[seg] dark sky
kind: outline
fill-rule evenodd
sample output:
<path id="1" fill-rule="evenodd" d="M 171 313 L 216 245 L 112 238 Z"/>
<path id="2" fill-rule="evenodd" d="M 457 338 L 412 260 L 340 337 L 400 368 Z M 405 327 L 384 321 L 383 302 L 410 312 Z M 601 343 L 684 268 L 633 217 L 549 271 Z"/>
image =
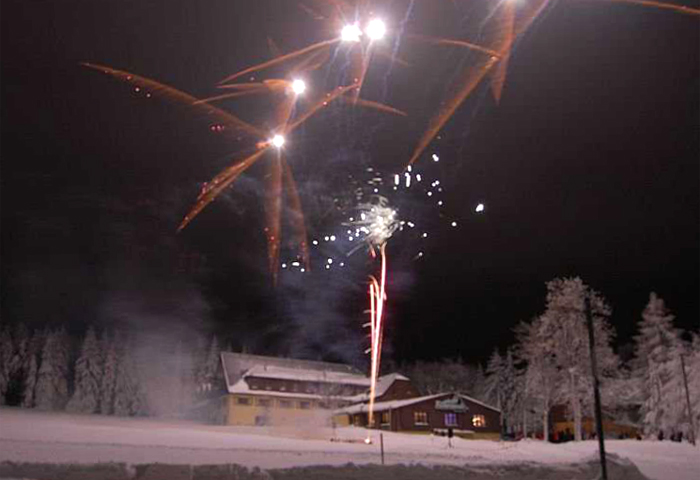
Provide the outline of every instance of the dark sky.
<path id="1" fill-rule="evenodd" d="M 184 109 L 132 93 L 127 85 L 79 66 L 80 61 L 100 63 L 150 77 L 197 95 L 209 95 L 224 76 L 270 57 L 268 36 L 285 52 L 331 36 L 327 23 L 315 21 L 293 1 L 65 0 L 58 2 L 2 1 L 1 295 L 2 321 L 67 325 L 77 333 L 90 324 L 165 329 L 184 324 L 196 331 L 224 334 L 237 349 L 356 361 L 362 356 L 361 328 L 369 263 L 361 257 L 348 271 L 284 277 L 275 289 L 266 270 L 260 171 L 254 169 L 180 235 L 174 231 L 202 185 L 247 146 L 216 135 Z M 459 219 L 459 229 L 436 225 L 424 259 L 414 263 L 411 243 L 399 236 L 389 244 L 392 258 L 387 325 L 388 349 L 397 361 L 458 356 L 483 362 L 492 349 L 512 343 L 512 326 L 543 311 L 546 281 L 558 276 L 578 276 L 609 299 L 620 343 L 628 342 L 651 290 L 659 293 L 677 316 L 677 326 L 697 330 L 700 317 L 699 19 L 645 7 L 597 1 L 560 1 L 546 12 L 520 40 L 511 61 L 502 101 L 496 106 L 483 85 L 465 103 L 426 153 L 440 152 L 441 165 L 423 165 L 443 180 L 448 216 Z M 371 166 L 400 172 L 426 123 L 469 55 L 403 41 L 398 52 L 412 64 L 408 67 L 380 65 L 370 72 L 366 95 L 408 111 L 407 120 L 333 108 L 307 124 L 290 142 L 288 154 L 298 179 L 311 235 L 319 235 L 335 219 L 327 215 L 327 205 L 345 186 L 339 172 Z M 479 17 L 489 2 L 415 1 L 405 31 L 479 40 Z M 394 0 L 377 9 L 397 27 L 413 2 Z M 267 111 L 261 106 L 244 106 L 241 115 L 255 121 Z M 472 213 L 480 200 L 488 207 L 483 215 Z M 328 86 L 337 79 L 313 77 Z"/>

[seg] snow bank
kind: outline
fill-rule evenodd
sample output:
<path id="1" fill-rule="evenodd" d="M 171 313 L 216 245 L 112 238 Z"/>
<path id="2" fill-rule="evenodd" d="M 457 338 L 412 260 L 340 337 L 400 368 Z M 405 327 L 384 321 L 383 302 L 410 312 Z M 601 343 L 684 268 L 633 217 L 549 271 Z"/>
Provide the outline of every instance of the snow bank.
<path id="1" fill-rule="evenodd" d="M 371 446 L 360 442 L 367 434 L 367 430 L 350 427 L 336 430 L 322 429 L 293 431 L 268 428 L 210 426 L 181 421 L 168 421 L 87 415 L 52 414 L 3 407 L 0 411 L 0 461 L 87 464 L 106 462 L 126 463 L 131 465 L 153 463 L 202 465 L 209 464 L 238 464 L 249 468 L 280 469 L 318 465 L 341 466 L 351 462 L 355 465 L 378 464 L 380 460 L 377 431 L 369 432 L 375 441 Z M 391 465 L 419 464 L 423 467 L 466 467 L 490 471 L 524 468 L 562 469 L 593 462 L 597 454 L 597 443 L 592 441 L 554 445 L 537 441 L 499 442 L 453 439 L 453 448 L 448 448 L 447 438 L 422 435 L 384 432 L 385 460 Z M 628 440 L 606 441 L 607 450 L 617 456 L 620 462 L 631 461 L 646 476 L 653 479 L 695 480 L 700 469 L 700 449 L 685 444 Z M 334 436 L 347 441 L 330 442 Z"/>

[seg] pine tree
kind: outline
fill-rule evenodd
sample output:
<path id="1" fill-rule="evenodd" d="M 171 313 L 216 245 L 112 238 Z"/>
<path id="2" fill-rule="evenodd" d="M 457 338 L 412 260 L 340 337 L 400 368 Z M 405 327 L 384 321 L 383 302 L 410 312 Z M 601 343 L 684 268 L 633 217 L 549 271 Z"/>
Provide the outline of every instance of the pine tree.
<path id="1" fill-rule="evenodd" d="M 574 436 L 577 441 L 582 440 L 582 422 L 584 410 L 590 409 L 592 401 L 592 384 L 591 363 L 585 309 L 586 298 L 589 299 L 596 340 L 596 353 L 599 376 L 603 385 L 606 378 L 615 376 L 619 368 L 619 361 L 613 351 L 611 345 L 614 332 L 607 319 L 612 311 L 602 297 L 587 286 L 578 278 L 553 279 L 547 283 L 547 303 L 545 312 L 539 320 L 550 348 L 551 357 L 564 382 L 566 395 L 574 422 Z"/>
<path id="2" fill-rule="evenodd" d="M 635 337 L 635 344 L 634 375 L 636 379 L 642 401 L 642 420 L 644 431 L 647 435 L 656 435 L 669 427 L 668 408 L 669 404 L 667 396 L 673 376 L 681 374 L 677 362 L 682 351 L 679 332 L 672 326 L 674 317 L 667 309 L 662 298 L 651 292 L 649 301 L 642 314 L 642 319 L 638 325 L 639 332 Z"/>
<path id="3" fill-rule="evenodd" d="M 117 347 L 118 337 L 109 338 L 105 337 L 102 343 L 105 354 L 104 363 L 104 370 L 100 387 L 101 397 L 99 407 L 99 412 L 104 415 L 109 415 L 114 413 L 114 408 L 116 381 L 117 373 L 118 369 L 119 355 Z"/>
<path id="4" fill-rule="evenodd" d="M 3 325 L 0 329 L 0 405 L 4 405 L 6 400 L 6 394 L 9 386 L 11 374 L 11 367 L 14 349 L 9 327 Z"/>
<path id="5" fill-rule="evenodd" d="M 45 338 L 44 332 L 39 331 L 35 331 L 32 337 L 24 369 L 24 379 L 21 406 L 24 408 L 33 408 L 35 405 L 36 389 L 41 358 L 41 354 Z"/>
<path id="6" fill-rule="evenodd" d="M 43 410 L 60 410 L 64 408 L 68 397 L 68 382 L 70 351 L 68 339 L 65 330 L 61 329 L 48 334 L 42 350 L 42 360 L 39 368 L 36 389 L 36 407 Z"/>
<path id="7" fill-rule="evenodd" d="M 516 356 L 526 364 L 525 370 L 523 374 L 523 389 L 527 396 L 528 400 L 535 404 L 537 409 L 542 416 L 543 440 L 549 442 L 549 420 L 551 408 L 561 398 L 562 390 L 561 375 L 554 362 L 553 343 L 549 337 L 547 326 L 540 316 L 529 323 L 522 322 L 516 329 L 517 343 L 515 348 Z"/>
<path id="8" fill-rule="evenodd" d="M 145 396 L 140 384 L 137 372 L 135 360 L 133 356 L 133 349 L 129 343 L 125 343 L 120 350 L 117 365 L 115 380 L 114 403 L 114 414 L 121 416 L 131 416 L 143 414 L 147 411 L 147 406 L 145 400 Z"/>
<path id="9" fill-rule="evenodd" d="M 505 433 L 513 421 L 512 417 L 515 406 L 518 400 L 517 395 L 517 386 L 516 381 L 517 373 L 514 364 L 512 353 L 509 349 L 504 359 L 496 349 L 492 354 L 487 365 L 486 373 L 487 375 L 485 385 L 485 401 L 497 406 L 501 411 L 501 423 L 502 433 Z"/>
<path id="10" fill-rule="evenodd" d="M 71 398 L 66 407 L 67 411 L 85 413 L 97 413 L 99 410 L 99 405 L 101 398 L 101 382 L 104 370 L 104 361 L 100 343 L 93 328 L 89 328 L 82 345 L 80 354 L 76 362 L 75 369 L 75 389 Z"/>
<path id="11" fill-rule="evenodd" d="M 696 444 L 700 443 L 700 353 L 700 334 L 694 334 L 690 352 L 686 358 L 686 371 L 690 401 L 690 414 L 693 422 Z"/>

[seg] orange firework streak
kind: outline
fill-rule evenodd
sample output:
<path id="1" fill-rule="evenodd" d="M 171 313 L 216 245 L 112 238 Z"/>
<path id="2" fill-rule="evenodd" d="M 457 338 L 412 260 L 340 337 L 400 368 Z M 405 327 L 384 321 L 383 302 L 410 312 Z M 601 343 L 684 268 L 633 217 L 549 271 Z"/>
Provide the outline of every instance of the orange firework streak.
<path id="1" fill-rule="evenodd" d="M 340 42 L 340 39 L 334 39 L 330 40 L 322 41 L 287 54 L 280 56 L 268 61 L 250 67 L 227 77 L 219 83 L 221 85 L 247 74 L 266 69 L 279 64 L 318 50 L 336 43 Z"/>
<path id="2" fill-rule="evenodd" d="M 473 91 L 487 74 L 494 69 L 498 62 L 503 60 L 507 62 L 514 39 L 526 30 L 549 3 L 550 0 L 533 0 L 521 8 L 521 17 L 516 19 L 513 6 L 506 5 L 505 14 L 501 13 L 498 17 L 498 25 L 494 28 L 495 38 L 491 43 L 494 48 L 485 47 L 477 49 L 485 53 L 495 51 L 499 55 L 491 55 L 487 58 L 480 59 L 476 65 L 465 68 L 461 77 L 461 85 L 449 100 L 445 102 L 439 111 L 430 121 L 427 129 L 420 139 L 407 164 L 413 164 L 419 157 L 459 107 Z M 494 75 L 493 91 L 494 95 L 499 100 L 506 72 L 506 66 L 504 66 Z"/>
<path id="3" fill-rule="evenodd" d="M 671 10 L 679 13 L 697 16 L 700 16 L 700 9 L 697 9 L 681 5 L 672 4 L 647 0 L 604 0 L 610 2 L 625 3 L 634 4 L 651 7 Z"/>
<path id="4" fill-rule="evenodd" d="M 233 115 L 221 109 L 205 104 L 198 104 L 199 100 L 195 97 L 162 83 L 128 72 L 97 64 L 82 62 L 83 66 L 99 71 L 136 86 L 135 89 L 143 89 L 148 91 L 147 95 L 154 94 L 189 107 L 197 106 L 195 110 L 205 116 L 208 120 L 216 122 L 229 129 L 246 133 L 256 138 L 261 139 L 265 137 L 265 133 L 261 130 L 239 119 Z"/>
<path id="5" fill-rule="evenodd" d="M 178 232 L 183 229 L 205 208 L 241 175 L 260 159 L 272 146 L 270 140 L 265 140 L 266 132 L 208 103 L 223 98 L 219 96 L 202 100 L 160 82 L 128 72 L 97 64 L 83 63 L 84 66 L 112 76 L 135 86 L 135 91 L 144 93 L 148 97 L 155 95 L 187 106 L 210 122 L 214 122 L 223 128 L 219 131 L 233 135 L 242 133 L 259 140 L 256 151 L 229 166 L 204 185 L 193 208 L 187 213 L 178 227 Z M 274 279 L 277 272 L 276 264 L 279 254 L 282 187 L 286 186 L 289 192 L 291 205 L 291 225 L 300 248 L 302 257 L 307 268 L 309 264 L 309 255 L 306 237 L 306 228 L 300 200 L 291 169 L 278 150 L 277 155 L 269 165 L 269 174 L 266 178 L 268 187 L 265 201 L 267 222 L 266 235 L 268 242 L 268 258 Z M 294 100 L 291 96 L 281 103 L 275 113 L 275 121 L 279 125 L 278 130 L 281 134 L 288 134 L 320 110 L 356 86 L 350 85 L 343 87 L 339 87 L 316 102 L 291 124 L 289 121 L 293 110 Z M 276 79 L 258 83 L 228 85 L 224 87 L 236 90 L 232 96 L 271 92 L 290 91 L 291 81 Z M 369 105 L 378 108 L 382 105 Z"/>
<path id="6" fill-rule="evenodd" d="M 380 248 L 381 268 L 380 278 L 379 282 L 375 277 L 370 277 L 370 286 L 369 290 L 370 302 L 370 328 L 371 346 L 370 353 L 371 357 L 370 378 L 370 394 L 368 416 L 368 426 L 371 427 L 374 422 L 374 406 L 377 380 L 380 370 L 381 357 L 383 337 L 383 324 L 384 308 L 386 300 L 386 294 L 385 290 L 386 282 L 386 269 L 387 265 L 386 254 L 386 243 L 383 243 Z"/>

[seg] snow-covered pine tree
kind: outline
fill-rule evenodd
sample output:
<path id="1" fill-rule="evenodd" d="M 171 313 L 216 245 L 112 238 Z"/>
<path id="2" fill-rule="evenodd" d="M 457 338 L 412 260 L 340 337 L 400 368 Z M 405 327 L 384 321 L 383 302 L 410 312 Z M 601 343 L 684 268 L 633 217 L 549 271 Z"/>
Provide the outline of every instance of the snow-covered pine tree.
<path id="1" fill-rule="evenodd" d="M 145 396 L 140 384 L 135 360 L 133 354 L 133 348 L 129 342 L 124 342 L 119 351 L 119 355 L 116 372 L 114 398 L 114 406 L 113 410 L 115 415 L 124 416 L 133 416 L 143 414 L 147 411 L 147 406 L 145 400 Z"/>
<path id="2" fill-rule="evenodd" d="M 220 350 L 218 340 L 215 336 L 213 336 L 208 348 L 200 342 L 196 352 L 193 356 L 195 359 L 195 367 L 193 377 L 193 381 L 195 385 L 195 394 L 201 397 L 208 395 L 216 386 L 220 369 Z"/>
<path id="3" fill-rule="evenodd" d="M 101 383 L 104 371 L 104 362 L 103 353 L 98 339 L 93 328 L 90 327 L 87 332 L 75 365 L 74 380 L 75 389 L 72 396 L 65 409 L 72 412 L 87 413 L 97 413 L 99 410 L 99 406 L 101 398 Z"/>
<path id="4" fill-rule="evenodd" d="M 0 405 L 4 405 L 7 391 L 10 382 L 11 370 L 11 365 L 13 354 L 13 344 L 9 326 L 3 324 L 0 328 Z"/>
<path id="5" fill-rule="evenodd" d="M 685 360 L 686 372 L 688 383 L 688 387 L 690 399 L 690 415 L 693 419 L 693 424 L 696 444 L 700 443 L 700 352 L 700 333 L 694 334 L 691 346 L 691 350 Z"/>
<path id="6" fill-rule="evenodd" d="M 220 368 L 220 350 L 219 343 L 216 337 L 213 335 L 206 360 L 205 373 L 205 391 L 210 392 L 217 384 L 217 379 Z"/>
<path id="7" fill-rule="evenodd" d="M 596 351 L 598 374 L 603 386 L 607 377 L 614 377 L 619 369 L 619 361 L 611 347 L 614 331 L 607 319 L 611 311 L 604 298 L 584 284 L 580 278 L 557 278 L 547 283 L 548 292 L 545 312 L 539 319 L 545 336 L 551 343 L 550 350 L 556 368 L 563 376 L 566 395 L 574 421 L 574 436 L 577 441 L 582 440 L 582 420 L 584 411 L 592 402 L 592 386 L 591 363 L 585 309 L 585 299 L 589 298 L 596 340 Z"/>
<path id="8" fill-rule="evenodd" d="M 42 350 L 42 359 L 38 374 L 38 378 L 35 393 L 36 397 L 35 402 L 37 408 L 44 410 L 60 410 L 64 408 L 68 398 L 68 382 L 70 351 L 69 339 L 62 328 L 48 334 Z"/>
<path id="9" fill-rule="evenodd" d="M 518 400 L 516 380 L 517 374 L 514 364 L 512 353 L 509 349 L 507 352 L 505 358 L 500 355 L 496 348 L 491 356 L 487 365 L 486 374 L 485 389 L 484 393 L 486 402 L 496 406 L 501 410 L 501 425 L 503 433 L 512 426 L 513 420 L 513 410 Z"/>
<path id="10" fill-rule="evenodd" d="M 549 420 L 551 408 L 561 398 L 562 390 L 561 374 L 554 361 L 553 344 L 549 335 L 546 323 L 539 316 L 528 323 L 522 322 L 516 328 L 516 334 L 517 342 L 515 348 L 516 356 L 527 364 L 524 373 L 523 388 L 527 396 L 526 402 L 531 402 L 542 417 L 543 438 L 545 442 L 549 441 Z"/>
<path id="11" fill-rule="evenodd" d="M 673 377 L 680 374 L 679 368 L 675 361 L 682 352 L 679 331 L 672 326 L 674 317 L 666 307 L 663 300 L 652 292 L 649 301 L 642 314 L 642 319 L 638 325 L 638 333 L 635 337 L 635 343 L 634 374 L 642 401 L 641 415 L 644 432 L 648 435 L 656 435 L 669 426 L 668 411 L 668 401 L 665 397 L 668 393 L 669 387 Z"/>
<path id="12" fill-rule="evenodd" d="M 117 345 L 119 341 L 118 337 L 104 335 L 102 342 L 102 349 L 104 353 L 103 375 L 101 379 L 100 391 L 101 395 L 99 406 L 99 413 L 106 415 L 114 414 L 115 391 L 117 374 L 118 370 L 119 354 Z"/>
<path id="13" fill-rule="evenodd" d="M 31 339 L 26 359 L 25 359 L 23 388 L 21 406 L 24 408 L 31 408 L 35 407 L 36 388 L 41 359 L 41 354 L 46 334 L 42 331 L 35 331 Z"/>

